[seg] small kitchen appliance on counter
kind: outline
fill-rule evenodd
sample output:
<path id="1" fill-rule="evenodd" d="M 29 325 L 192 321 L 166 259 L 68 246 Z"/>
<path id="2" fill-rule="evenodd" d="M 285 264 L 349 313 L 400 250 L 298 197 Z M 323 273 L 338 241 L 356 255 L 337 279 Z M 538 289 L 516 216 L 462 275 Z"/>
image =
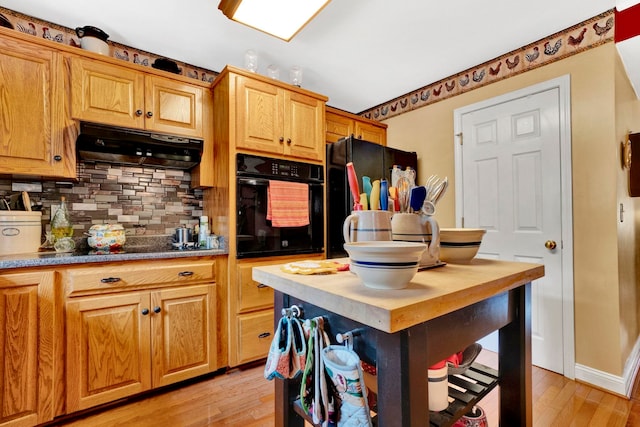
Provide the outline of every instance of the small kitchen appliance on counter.
<path id="1" fill-rule="evenodd" d="M 0 255 L 5 255 L 37 252 L 41 242 L 42 225 L 41 222 L 42 212 L 38 211 L 0 211 Z"/>

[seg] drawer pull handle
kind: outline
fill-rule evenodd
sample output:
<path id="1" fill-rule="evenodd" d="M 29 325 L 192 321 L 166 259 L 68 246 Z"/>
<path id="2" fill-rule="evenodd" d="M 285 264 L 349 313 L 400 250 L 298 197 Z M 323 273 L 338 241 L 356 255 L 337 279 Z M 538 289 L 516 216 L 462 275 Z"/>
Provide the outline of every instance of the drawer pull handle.
<path id="1" fill-rule="evenodd" d="M 258 283 L 260 284 L 257 284 L 257 288 L 267 288 L 268 286 L 262 283 Z"/>
<path id="2" fill-rule="evenodd" d="M 191 271 L 182 271 L 184 272 L 179 272 L 178 275 L 182 277 L 188 277 L 193 275 L 194 273 Z"/>
<path id="3" fill-rule="evenodd" d="M 117 277 L 109 277 L 101 279 L 101 283 L 115 283 L 120 281 L 121 279 Z"/>
<path id="4" fill-rule="evenodd" d="M 142 308 L 141 314 L 143 315 L 147 315 L 149 314 L 149 310 L 148 308 L 144 308 L 143 310 Z"/>
<path id="5" fill-rule="evenodd" d="M 156 313 L 156 314 L 161 312 L 161 307 L 157 306 L 152 310 Z"/>
<path id="6" fill-rule="evenodd" d="M 260 339 L 269 337 L 272 334 L 269 332 L 265 332 L 260 334 L 259 333 L 258 338 L 260 338 Z"/>

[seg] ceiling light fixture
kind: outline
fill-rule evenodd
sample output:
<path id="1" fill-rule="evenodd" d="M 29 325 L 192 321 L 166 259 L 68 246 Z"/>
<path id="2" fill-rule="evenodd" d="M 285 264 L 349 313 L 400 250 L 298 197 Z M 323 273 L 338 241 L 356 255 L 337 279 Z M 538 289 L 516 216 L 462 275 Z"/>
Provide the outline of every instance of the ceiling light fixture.
<path id="1" fill-rule="evenodd" d="M 221 0 L 218 7 L 228 18 L 284 40 L 289 41 L 312 19 L 328 4 L 330 0 L 229 0 Z"/>

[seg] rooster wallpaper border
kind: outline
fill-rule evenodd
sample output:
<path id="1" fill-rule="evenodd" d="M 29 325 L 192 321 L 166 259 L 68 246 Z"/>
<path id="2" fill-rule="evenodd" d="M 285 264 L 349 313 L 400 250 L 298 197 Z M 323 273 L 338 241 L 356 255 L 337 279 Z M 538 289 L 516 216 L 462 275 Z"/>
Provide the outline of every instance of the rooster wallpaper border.
<path id="1" fill-rule="evenodd" d="M 14 26 L 14 30 L 27 34 L 55 41 L 62 44 L 80 48 L 80 41 L 76 34 L 74 29 L 69 28 L 36 18 L 2 7 L 0 7 L 0 13 Z M 152 66 L 155 60 L 164 57 L 138 49 L 108 40 L 110 55 L 115 58 L 145 66 Z M 178 74 L 207 82 L 212 82 L 219 73 L 182 62 L 176 61 L 180 71 Z"/>
<path id="2" fill-rule="evenodd" d="M 614 37 L 614 9 L 610 10 L 564 30 L 471 68 L 418 89 L 357 114 L 366 118 L 381 121 L 434 103 L 515 75 L 540 67 L 612 41 Z"/>

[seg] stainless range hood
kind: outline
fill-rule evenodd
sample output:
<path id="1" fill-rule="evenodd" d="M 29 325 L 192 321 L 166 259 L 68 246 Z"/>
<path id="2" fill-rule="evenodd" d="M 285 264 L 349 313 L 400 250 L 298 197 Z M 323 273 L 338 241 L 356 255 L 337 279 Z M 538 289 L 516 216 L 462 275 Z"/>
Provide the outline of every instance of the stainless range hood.
<path id="1" fill-rule="evenodd" d="M 203 147 L 203 140 L 131 129 L 80 122 L 80 133 L 77 139 L 76 148 L 78 158 L 86 162 L 100 162 L 161 168 L 182 169 L 190 169 L 200 163 Z"/>

